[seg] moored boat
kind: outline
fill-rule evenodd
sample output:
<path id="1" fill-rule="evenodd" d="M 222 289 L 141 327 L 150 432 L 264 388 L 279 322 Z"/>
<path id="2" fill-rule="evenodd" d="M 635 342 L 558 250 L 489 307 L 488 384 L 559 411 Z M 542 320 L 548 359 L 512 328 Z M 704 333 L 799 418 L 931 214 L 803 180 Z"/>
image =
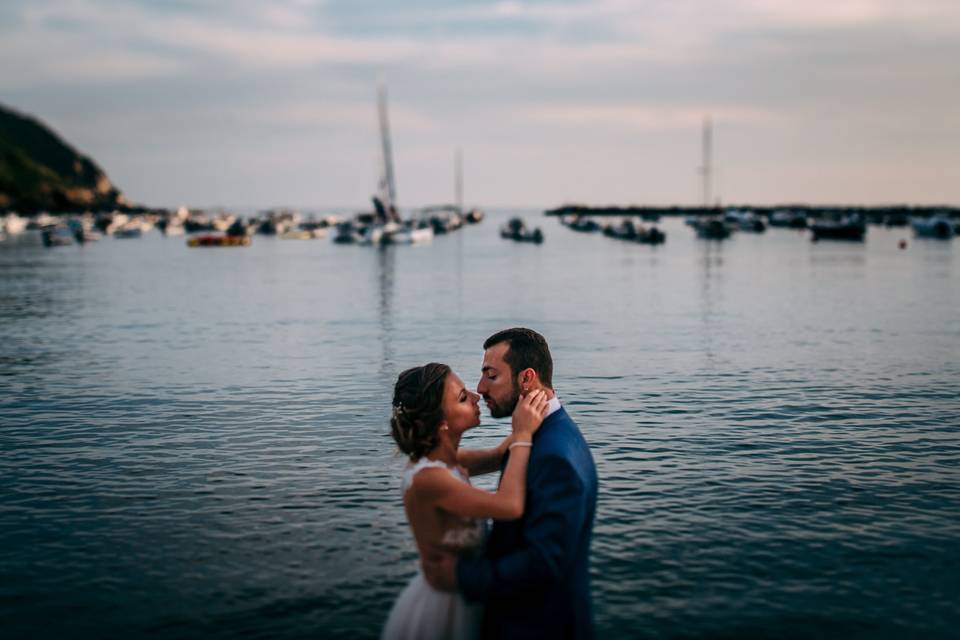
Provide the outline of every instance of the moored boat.
<path id="1" fill-rule="evenodd" d="M 603 228 L 603 232 L 605 236 L 632 242 L 655 245 L 665 242 L 666 234 L 656 227 L 645 228 L 641 225 L 636 224 L 631 218 L 625 218 L 617 225 L 610 224 Z"/>
<path id="2" fill-rule="evenodd" d="M 778 210 L 770 214 L 768 220 L 770 227 L 783 227 L 797 229 L 805 229 L 808 225 L 806 215 L 797 211 L 785 210 Z"/>
<path id="3" fill-rule="evenodd" d="M 753 211 L 731 210 L 726 212 L 724 218 L 727 223 L 733 225 L 734 228 L 741 231 L 760 233 L 766 231 L 766 225 Z"/>
<path id="4" fill-rule="evenodd" d="M 590 233 L 598 231 L 602 228 L 594 219 L 581 215 L 575 215 L 568 219 L 561 218 L 561 223 L 575 231 Z"/>
<path id="5" fill-rule="evenodd" d="M 15 236 L 21 233 L 27 228 L 28 220 L 20 216 L 16 213 L 9 213 L 4 216 L 0 222 L 0 233 L 9 237 Z"/>
<path id="6" fill-rule="evenodd" d="M 65 246 L 73 244 L 72 233 L 65 227 L 57 224 L 55 225 L 46 225 L 41 230 L 41 240 L 44 246 L 50 248 L 60 246 Z"/>
<path id="7" fill-rule="evenodd" d="M 500 228 L 500 234 L 502 238 L 522 242 L 529 242 L 537 244 L 541 244 L 544 240 L 544 236 L 540 228 L 528 229 L 522 219 L 518 218 L 512 218 Z"/>
<path id="8" fill-rule="evenodd" d="M 192 237 L 187 240 L 187 246 L 192 247 L 228 247 L 249 246 L 251 243 L 251 238 L 246 235 L 239 236 L 223 235 L 200 235 Z"/>
<path id="9" fill-rule="evenodd" d="M 100 240 L 103 235 L 94 230 L 94 222 L 91 215 L 79 217 L 71 218 L 67 221 L 67 225 L 71 232 L 75 240 L 79 244 L 83 244 Z"/>
<path id="10" fill-rule="evenodd" d="M 813 241 L 825 239 L 856 241 L 863 241 L 866 231 L 866 223 L 860 215 L 850 215 L 833 220 L 820 220 L 810 226 Z"/>
<path id="11" fill-rule="evenodd" d="M 927 218 L 916 217 L 911 219 L 910 222 L 916 236 L 920 237 L 942 239 L 951 239 L 955 234 L 955 228 L 950 219 L 945 216 L 939 215 L 935 215 Z"/>
<path id="12" fill-rule="evenodd" d="M 113 237 L 119 239 L 125 239 L 138 238 L 142 236 L 143 230 L 139 223 L 132 224 L 128 223 L 113 230 Z"/>
<path id="13" fill-rule="evenodd" d="M 715 217 L 697 219 L 693 225 L 698 237 L 702 239 L 715 240 L 720 240 L 728 238 L 731 233 L 730 229 L 723 219 Z"/>

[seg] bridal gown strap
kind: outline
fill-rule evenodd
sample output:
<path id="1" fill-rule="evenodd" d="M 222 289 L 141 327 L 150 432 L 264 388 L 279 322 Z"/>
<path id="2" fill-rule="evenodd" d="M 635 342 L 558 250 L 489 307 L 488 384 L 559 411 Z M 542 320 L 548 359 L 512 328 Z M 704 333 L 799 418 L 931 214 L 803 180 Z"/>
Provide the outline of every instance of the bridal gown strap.
<path id="1" fill-rule="evenodd" d="M 424 457 L 416 462 L 408 465 L 403 474 L 401 488 L 404 494 L 412 485 L 414 476 L 420 471 L 426 468 L 442 468 L 447 470 L 455 477 L 469 484 L 469 480 L 462 475 L 458 469 L 450 467 L 440 461 L 431 460 Z"/>

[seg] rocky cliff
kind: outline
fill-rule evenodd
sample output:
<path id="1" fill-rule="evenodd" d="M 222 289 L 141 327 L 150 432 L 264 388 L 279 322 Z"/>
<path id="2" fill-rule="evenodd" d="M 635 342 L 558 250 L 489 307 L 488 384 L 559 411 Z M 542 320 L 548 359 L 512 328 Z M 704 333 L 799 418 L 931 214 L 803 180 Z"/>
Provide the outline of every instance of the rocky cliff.
<path id="1" fill-rule="evenodd" d="M 113 186 L 104 172 L 89 158 L 79 153 L 41 122 L 0 105 L 0 209 L 8 209 L 28 213 L 44 210 L 55 212 L 125 208 L 127 203 L 120 191 Z"/>

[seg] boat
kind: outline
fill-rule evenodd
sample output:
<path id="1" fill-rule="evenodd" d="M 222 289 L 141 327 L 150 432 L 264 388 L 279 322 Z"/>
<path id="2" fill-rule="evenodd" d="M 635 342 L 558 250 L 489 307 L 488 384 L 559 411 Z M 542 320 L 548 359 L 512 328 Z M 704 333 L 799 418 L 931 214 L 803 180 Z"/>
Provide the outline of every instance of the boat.
<path id="1" fill-rule="evenodd" d="M 432 227 L 434 234 L 439 235 L 450 233 L 459 229 L 465 224 L 465 220 L 461 213 L 460 207 L 456 205 L 441 205 L 426 207 L 420 210 L 420 224 L 427 224 Z"/>
<path id="2" fill-rule="evenodd" d="M 427 221 L 403 221 L 396 206 L 396 193 L 387 108 L 386 88 L 381 83 L 378 87 L 378 110 L 381 140 L 381 153 L 382 163 L 378 194 L 371 198 L 375 209 L 372 213 L 357 214 L 352 221 L 345 221 L 337 224 L 333 242 L 340 244 L 356 244 L 368 246 L 380 246 L 392 244 L 416 244 L 432 241 L 434 234 L 434 227 Z"/>
<path id="3" fill-rule="evenodd" d="M 944 239 L 951 239 L 955 234 L 956 230 L 953 223 L 948 217 L 941 215 L 935 215 L 925 218 L 917 217 L 911 218 L 910 223 L 917 237 Z"/>
<path id="4" fill-rule="evenodd" d="M 531 242 L 537 244 L 541 244 L 544 239 L 544 235 L 539 227 L 532 230 L 528 229 L 522 219 L 518 218 L 512 218 L 500 228 L 500 234 L 502 238 L 522 242 Z"/>
<path id="5" fill-rule="evenodd" d="M 67 228 L 58 224 L 53 225 L 46 225 L 41 230 L 41 240 L 44 246 L 50 248 L 60 246 L 65 246 L 73 244 L 73 240 L 72 235 Z"/>
<path id="6" fill-rule="evenodd" d="M 113 237 L 119 239 L 125 239 L 138 238 L 142 236 L 143 230 L 139 223 L 131 223 L 131 221 L 118 228 L 113 230 Z"/>
<path id="7" fill-rule="evenodd" d="M 642 244 L 646 244 L 655 245 L 664 243 L 667 235 L 657 227 L 651 227 L 646 229 L 641 228 L 635 241 Z"/>
<path id="8" fill-rule="evenodd" d="M 358 227 L 357 223 L 351 220 L 339 222 L 335 227 L 335 232 L 333 238 L 333 242 L 339 244 L 352 244 L 359 243 L 363 235 L 363 229 Z"/>
<path id="9" fill-rule="evenodd" d="M 768 220 L 770 227 L 781 227 L 799 229 L 805 229 L 808 225 L 806 215 L 799 212 L 788 210 L 778 210 L 770 214 Z"/>
<path id="10" fill-rule="evenodd" d="M 434 236 L 434 227 L 427 221 L 420 220 L 419 222 L 409 221 L 401 225 L 399 229 L 395 229 L 388 240 L 392 244 L 418 244 L 431 242 Z"/>
<path id="11" fill-rule="evenodd" d="M 863 241 L 866 231 L 866 223 L 860 215 L 853 215 L 845 216 L 832 220 L 820 220 L 810 226 L 813 241 L 824 239 L 859 241 Z"/>
<path id="12" fill-rule="evenodd" d="M 464 214 L 463 197 L 463 186 L 462 153 L 458 150 L 455 159 L 455 203 L 435 205 L 422 208 L 419 212 L 419 220 L 416 224 L 421 227 L 428 223 L 433 229 L 435 235 L 444 235 L 460 229 L 466 224 L 476 224 L 482 221 L 485 213 L 477 207 Z"/>
<path id="13" fill-rule="evenodd" d="M 726 212 L 724 217 L 725 221 L 736 229 L 741 231 L 758 233 L 766 231 L 766 225 L 753 211 L 731 210 Z"/>
<path id="14" fill-rule="evenodd" d="M 598 231 L 602 228 L 595 220 L 583 215 L 575 215 L 568 219 L 561 218 L 561 223 L 575 231 L 589 233 Z"/>
<path id="15" fill-rule="evenodd" d="M 298 212 L 286 209 L 275 209 L 263 212 L 264 219 L 257 224 L 256 232 L 265 235 L 276 235 L 281 236 L 290 231 L 298 231 L 301 220 L 301 216 Z"/>
<path id="16" fill-rule="evenodd" d="M 187 246 L 192 247 L 228 247 L 249 246 L 251 243 L 251 238 L 247 235 L 200 235 L 192 237 L 187 240 Z"/>
<path id="17" fill-rule="evenodd" d="M 698 237 L 702 239 L 717 240 L 727 239 L 731 234 L 730 229 L 723 219 L 716 217 L 705 218 L 697 219 L 692 226 L 696 231 Z"/>
<path id="18" fill-rule="evenodd" d="M 301 228 L 299 229 L 292 229 L 281 233 L 278 237 L 281 239 L 306 240 L 326 238 L 328 234 L 327 228 L 317 228 L 305 229 Z"/>
<path id="19" fill-rule="evenodd" d="M 94 223 L 92 217 L 83 216 L 85 217 L 75 217 L 68 220 L 67 225 L 71 232 L 75 240 L 79 244 L 83 244 L 100 240 L 103 235 L 93 229 Z"/>
<path id="20" fill-rule="evenodd" d="M 21 233 L 27 228 L 28 220 L 20 216 L 16 213 L 9 213 L 4 216 L 0 225 L 0 232 L 5 236 L 10 237 L 15 236 Z"/>
<path id="21" fill-rule="evenodd" d="M 634 223 L 632 219 L 627 218 L 622 220 L 619 225 L 608 225 L 602 230 L 605 236 L 638 243 L 655 245 L 665 242 L 666 234 L 654 226 L 648 229 Z"/>

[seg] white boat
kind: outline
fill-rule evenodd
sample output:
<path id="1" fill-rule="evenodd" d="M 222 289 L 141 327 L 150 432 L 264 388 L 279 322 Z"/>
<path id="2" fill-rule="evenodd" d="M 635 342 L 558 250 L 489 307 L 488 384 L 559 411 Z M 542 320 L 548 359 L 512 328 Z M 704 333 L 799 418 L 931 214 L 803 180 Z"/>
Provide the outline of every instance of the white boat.
<path id="1" fill-rule="evenodd" d="M 23 232 L 26 228 L 28 223 L 27 219 L 22 217 L 15 213 L 8 213 L 3 219 L 0 225 L 0 232 L 6 236 L 14 236 Z"/>
<path id="2" fill-rule="evenodd" d="M 117 211 L 116 211 L 111 214 L 107 214 L 109 217 L 109 222 L 103 226 L 104 232 L 109 235 L 115 235 L 117 231 L 125 227 L 130 219 L 127 215 Z"/>
<path id="3" fill-rule="evenodd" d="M 143 229 L 139 222 L 128 223 L 119 228 L 115 229 L 113 233 L 114 238 L 123 239 L 137 238 L 142 237 Z"/>
<path id="4" fill-rule="evenodd" d="M 279 239 L 294 240 L 307 240 L 323 238 L 327 238 L 327 229 L 323 228 L 316 228 L 312 229 L 290 229 L 278 235 Z"/>
<path id="5" fill-rule="evenodd" d="M 432 242 L 434 235 L 434 228 L 428 224 L 427 225 L 407 226 L 394 232 L 390 238 L 390 244 L 420 244 Z"/>

